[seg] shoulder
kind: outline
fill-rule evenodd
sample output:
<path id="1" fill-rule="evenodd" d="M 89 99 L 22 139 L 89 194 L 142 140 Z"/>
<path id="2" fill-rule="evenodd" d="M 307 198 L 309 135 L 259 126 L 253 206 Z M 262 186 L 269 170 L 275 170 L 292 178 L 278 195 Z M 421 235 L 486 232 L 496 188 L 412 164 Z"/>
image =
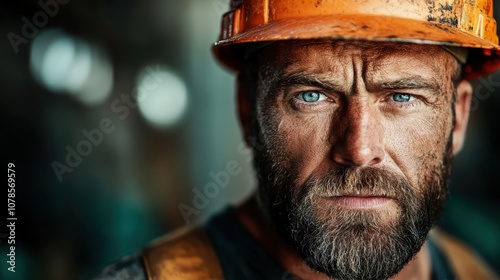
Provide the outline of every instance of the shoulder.
<path id="1" fill-rule="evenodd" d="M 169 279 L 223 279 L 223 274 L 221 270 L 219 262 L 210 240 L 204 231 L 201 227 L 190 228 L 186 227 L 164 236 L 154 242 L 142 252 L 142 256 L 146 273 L 154 279 L 162 279 L 162 275 L 169 276 Z"/>
<path id="2" fill-rule="evenodd" d="M 91 279 L 94 280 L 145 280 L 147 279 L 140 255 L 135 255 L 131 256 L 127 256 L 112 264 L 107 267 L 97 276 Z"/>
<path id="3" fill-rule="evenodd" d="M 443 252 L 459 279 L 500 279 L 488 265 L 469 247 L 457 239 L 438 229 L 432 230 L 430 235 L 436 244 Z"/>
<path id="4" fill-rule="evenodd" d="M 228 218 L 229 214 L 225 211 L 211 218 L 209 222 L 203 226 L 199 224 L 189 227 L 187 226 L 166 234 L 152 242 L 137 255 L 126 257 L 114 263 L 107 267 L 96 277 L 91 279 L 96 280 L 120 279 L 131 280 L 162 279 L 161 275 L 168 275 L 168 279 L 223 279 L 223 274 L 218 257 L 213 245 L 212 238 L 216 235 L 220 235 L 221 231 L 225 233 L 226 229 L 221 229 L 221 225 L 231 224 L 231 219 Z"/>
<path id="5" fill-rule="evenodd" d="M 167 276 L 171 279 L 222 279 L 222 273 L 219 268 L 217 258 L 212 248 L 209 240 L 202 228 L 198 227 L 192 228 L 185 227 L 165 235 L 154 241 L 139 254 L 126 257 L 108 266 L 97 276 L 91 280 L 133 280 L 162 279 Z"/>

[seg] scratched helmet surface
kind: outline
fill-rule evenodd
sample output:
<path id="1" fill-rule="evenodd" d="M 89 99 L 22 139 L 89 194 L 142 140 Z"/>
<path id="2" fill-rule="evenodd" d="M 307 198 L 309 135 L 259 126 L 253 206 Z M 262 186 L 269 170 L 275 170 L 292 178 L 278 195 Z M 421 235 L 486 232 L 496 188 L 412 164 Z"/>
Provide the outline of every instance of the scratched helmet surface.
<path id="1" fill-rule="evenodd" d="M 242 65 L 243 48 L 251 43 L 286 40 L 315 39 L 342 39 L 380 41 L 388 41 L 461 47 L 469 48 L 470 55 L 465 68 L 465 78 L 474 79 L 479 76 L 489 74 L 500 68 L 500 46 L 498 46 L 497 24 L 493 16 L 493 0 L 315 0 L 231 0 L 230 9 L 222 18 L 220 38 L 213 46 L 214 54 L 223 65 L 237 71 Z"/>

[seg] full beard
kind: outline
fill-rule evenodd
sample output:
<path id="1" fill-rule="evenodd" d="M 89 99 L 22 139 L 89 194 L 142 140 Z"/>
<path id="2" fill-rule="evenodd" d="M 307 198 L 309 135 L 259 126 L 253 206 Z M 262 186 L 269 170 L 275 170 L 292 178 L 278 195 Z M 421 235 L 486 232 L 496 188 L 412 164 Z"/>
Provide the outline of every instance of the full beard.
<path id="1" fill-rule="evenodd" d="M 328 174 L 320 176 L 311 175 L 303 184 L 297 185 L 298 166 L 288 162 L 279 151 L 270 151 L 267 147 L 254 150 L 254 162 L 259 180 L 258 197 L 262 209 L 278 233 L 294 248 L 309 267 L 332 278 L 341 280 L 364 279 L 386 279 L 398 273 L 421 248 L 431 228 L 437 221 L 443 207 L 448 187 L 447 181 L 450 175 L 452 154 L 451 136 L 441 161 L 435 160 L 422 169 L 418 186 L 413 186 L 402 176 L 387 170 L 371 167 L 364 168 L 338 167 Z M 325 198 L 352 193 L 392 197 L 397 205 L 397 211 L 385 212 L 357 209 L 348 209 L 325 202 Z"/>

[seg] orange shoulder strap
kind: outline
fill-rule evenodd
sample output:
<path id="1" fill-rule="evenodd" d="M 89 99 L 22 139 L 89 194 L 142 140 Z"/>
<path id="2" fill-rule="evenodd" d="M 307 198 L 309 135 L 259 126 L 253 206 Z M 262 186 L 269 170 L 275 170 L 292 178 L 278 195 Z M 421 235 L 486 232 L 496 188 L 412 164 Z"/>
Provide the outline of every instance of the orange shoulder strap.
<path id="1" fill-rule="evenodd" d="M 219 280 L 224 279 L 222 271 L 215 252 L 208 237 L 201 228 L 183 228 L 171 234 L 168 234 L 155 242 L 142 252 L 142 257 L 146 272 L 149 280 L 195 280 L 210 279 Z"/>
<path id="2" fill-rule="evenodd" d="M 443 251 L 458 279 L 485 279 L 491 280 L 500 279 L 490 267 L 474 252 L 464 244 L 458 240 L 437 229 L 432 231 L 431 232 L 431 238 L 435 241 L 437 246 Z"/>

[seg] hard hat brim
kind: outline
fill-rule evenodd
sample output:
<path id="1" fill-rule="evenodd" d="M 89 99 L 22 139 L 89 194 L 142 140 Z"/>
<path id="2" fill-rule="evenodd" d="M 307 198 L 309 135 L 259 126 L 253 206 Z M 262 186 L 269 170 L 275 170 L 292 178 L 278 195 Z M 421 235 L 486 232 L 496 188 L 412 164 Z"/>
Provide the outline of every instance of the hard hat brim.
<path id="1" fill-rule="evenodd" d="M 241 47 L 249 43 L 272 41 L 313 39 L 333 39 L 379 41 L 386 41 L 409 43 L 441 45 L 489 50 L 487 53 L 489 62 L 480 69 L 475 69 L 469 78 L 491 73 L 500 67 L 500 46 L 494 44 L 470 33 L 438 23 L 432 22 L 387 16 L 359 15 L 337 15 L 333 16 L 319 16 L 304 18 L 292 18 L 271 22 L 254 28 L 233 36 L 229 39 L 216 42 L 213 47 L 216 58 L 225 66 L 233 70 L 239 70 L 242 66 L 242 54 Z M 469 59 L 479 59 L 476 55 Z"/>

